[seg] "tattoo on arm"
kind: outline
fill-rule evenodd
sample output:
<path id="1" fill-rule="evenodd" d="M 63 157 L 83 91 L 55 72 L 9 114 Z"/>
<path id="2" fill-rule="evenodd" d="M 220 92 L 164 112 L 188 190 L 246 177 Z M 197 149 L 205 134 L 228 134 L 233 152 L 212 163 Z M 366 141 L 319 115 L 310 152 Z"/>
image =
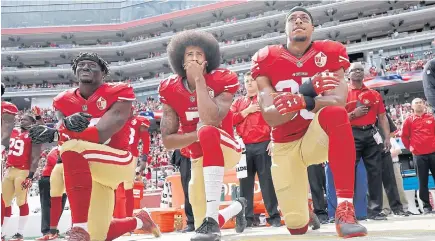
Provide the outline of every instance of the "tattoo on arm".
<path id="1" fill-rule="evenodd" d="M 160 125 L 161 133 L 162 133 L 162 137 L 164 137 L 171 134 L 177 133 L 179 126 L 179 119 L 177 114 L 169 105 L 163 104 L 163 114 Z"/>
<path id="2" fill-rule="evenodd" d="M 110 109 L 103 115 L 96 125 L 99 135 L 100 143 L 104 143 L 116 133 L 122 129 L 127 121 L 130 117 L 130 114 L 132 102 L 130 101 L 121 101 L 123 102 L 118 101 L 112 105 Z"/>
<path id="3" fill-rule="evenodd" d="M 228 92 L 224 92 L 217 96 L 213 99 L 216 104 L 218 108 L 219 120 L 219 122 L 223 120 L 228 113 L 228 112 L 230 109 L 232 102 L 233 98 L 233 94 L 232 94 Z"/>

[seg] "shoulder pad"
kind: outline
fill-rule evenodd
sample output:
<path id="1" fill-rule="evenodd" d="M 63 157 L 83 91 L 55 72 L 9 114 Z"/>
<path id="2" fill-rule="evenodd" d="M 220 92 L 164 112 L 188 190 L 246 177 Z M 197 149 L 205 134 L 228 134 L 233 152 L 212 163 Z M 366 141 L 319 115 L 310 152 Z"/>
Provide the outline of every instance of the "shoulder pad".
<path id="1" fill-rule="evenodd" d="M 60 110 L 61 107 L 64 102 L 72 96 L 73 96 L 75 91 L 76 91 L 76 87 L 75 89 L 71 89 L 63 91 L 53 98 L 53 106 L 55 110 Z"/>
<path id="2" fill-rule="evenodd" d="M 328 53 L 339 53 L 340 51 L 341 50 L 347 48 L 341 43 L 336 41 L 328 40 L 322 40 L 320 41 L 314 41 L 314 44 L 317 44 L 323 52 Z"/>
<path id="3" fill-rule="evenodd" d="M 214 82 L 221 84 L 224 86 L 223 91 L 229 92 L 233 94 L 235 94 L 239 88 L 240 82 L 239 84 L 238 76 L 236 73 L 231 71 L 227 69 L 216 69 L 210 73 L 210 75 Z"/>
<path id="4" fill-rule="evenodd" d="M 210 72 L 211 77 L 212 75 L 213 80 L 216 80 L 220 82 L 232 82 L 235 80 L 233 79 L 238 79 L 238 75 L 230 70 L 226 69 L 216 69 Z"/>
<path id="5" fill-rule="evenodd" d="M 57 147 L 53 147 L 55 148 L 51 149 L 47 156 L 47 159 L 52 156 L 56 157 L 57 159 L 58 153 L 58 149 Z"/>
<path id="6" fill-rule="evenodd" d="M 181 77 L 175 74 L 174 74 L 165 79 L 161 80 L 161 81 L 158 87 L 158 92 L 161 99 L 165 94 L 168 89 L 170 89 L 170 86 L 172 86 L 179 81 L 181 81 Z"/>
<path id="7" fill-rule="evenodd" d="M 148 127 L 150 126 L 150 122 L 149 119 L 143 116 L 138 116 L 136 117 L 141 126 L 143 125 L 144 126 Z"/>
<path id="8" fill-rule="evenodd" d="M 107 93 L 111 96 L 116 98 L 116 100 L 125 101 L 134 101 L 135 99 L 135 95 L 133 89 L 130 84 L 122 83 L 123 82 L 119 82 L 117 83 L 107 83 L 106 85 Z"/>
<path id="9" fill-rule="evenodd" d="M 255 80 L 259 75 L 267 75 L 270 67 L 280 55 L 282 50 L 282 46 L 280 45 L 271 45 L 263 48 L 256 52 L 252 58 L 252 62 L 250 68 L 252 76 Z"/>
<path id="10" fill-rule="evenodd" d="M 282 47 L 279 45 L 268 45 L 257 51 L 252 58 L 253 61 L 257 63 L 260 63 L 268 61 L 275 58 L 275 57 L 279 56 L 279 51 Z"/>
<path id="11" fill-rule="evenodd" d="M 13 104 L 9 102 L 4 101 L 3 100 L 1 104 L 2 114 L 5 113 L 13 115 L 16 115 L 18 112 L 18 108 Z"/>

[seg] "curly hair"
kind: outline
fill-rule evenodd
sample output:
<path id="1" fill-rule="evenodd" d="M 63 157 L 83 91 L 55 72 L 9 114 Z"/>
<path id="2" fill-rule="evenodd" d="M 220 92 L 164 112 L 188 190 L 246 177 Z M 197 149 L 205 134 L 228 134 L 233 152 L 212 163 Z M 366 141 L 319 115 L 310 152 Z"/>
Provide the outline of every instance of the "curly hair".
<path id="1" fill-rule="evenodd" d="M 109 64 L 98 55 L 99 54 L 86 52 L 81 52 L 73 61 L 72 69 L 74 74 L 76 74 L 77 65 L 80 61 L 84 60 L 88 60 L 96 62 L 101 68 L 102 71 L 106 76 L 109 72 Z"/>
<path id="2" fill-rule="evenodd" d="M 178 33 L 173 37 L 167 47 L 167 52 L 170 64 L 172 71 L 180 76 L 185 77 L 187 72 L 184 69 L 183 64 L 185 52 L 186 47 L 191 46 L 200 47 L 204 51 L 207 64 L 206 70 L 208 74 L 209 73 L 219 67 L 221 61 L 221 57 L 220 50 L 218 42 L 213 35 L 209 33 L 204 31 L 192 30 L 187 30 Z"/>

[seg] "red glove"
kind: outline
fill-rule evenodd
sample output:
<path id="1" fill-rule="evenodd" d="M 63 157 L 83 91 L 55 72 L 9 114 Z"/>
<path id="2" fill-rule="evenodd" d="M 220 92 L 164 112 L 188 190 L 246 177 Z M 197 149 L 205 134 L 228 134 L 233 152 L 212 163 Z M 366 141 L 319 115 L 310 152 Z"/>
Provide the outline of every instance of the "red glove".
<path id="1" fill-rule="evenodd" d="M 337 74 L 333 72 L 332 72 L 324 71 L 326 72 L 319 73 L 314 76 L 311 81 L 314 88 L 314 90 L 317 94 L 317 95 L 321 94 L 326 91 L 334 89 L 339 85 L 340 81 Z"/>
<path id="2" fill-rule="evenodd" d="M 376 91 L 372 90 L 368 90 L 363 92 L 358 95 L 358 100 L 364 105 L 368 107 L 370 107 L 378 103 L 379 101 Z"/>
<path id="3" fill-rule="evenodd" d="M 22 190 L 29 189 L 32 185 L 32 179 L 28 177 L 21 183 Z"/>
<path id="4" fill-rule="evenodd" d="M 288 92 L 281 92 L 277 93 L 273 93 L 272 95 L 274 99 L 273 98 L 273 103 L 281 115 L 283 115 L 301 110 L 306 108 L 306 103 L 303 95 L 290 93 Z"/>

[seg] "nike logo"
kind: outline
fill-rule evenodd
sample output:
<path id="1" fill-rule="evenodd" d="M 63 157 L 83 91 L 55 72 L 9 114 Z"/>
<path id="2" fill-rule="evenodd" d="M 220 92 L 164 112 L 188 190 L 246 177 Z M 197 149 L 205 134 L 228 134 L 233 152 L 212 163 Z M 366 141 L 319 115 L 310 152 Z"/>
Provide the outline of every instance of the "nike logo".
<path id="1" fill-rule="evenodd" d="M 212 202 L 216 200 L 208 200 L 205 202 L 209 203 L 207 202 Z"/>

